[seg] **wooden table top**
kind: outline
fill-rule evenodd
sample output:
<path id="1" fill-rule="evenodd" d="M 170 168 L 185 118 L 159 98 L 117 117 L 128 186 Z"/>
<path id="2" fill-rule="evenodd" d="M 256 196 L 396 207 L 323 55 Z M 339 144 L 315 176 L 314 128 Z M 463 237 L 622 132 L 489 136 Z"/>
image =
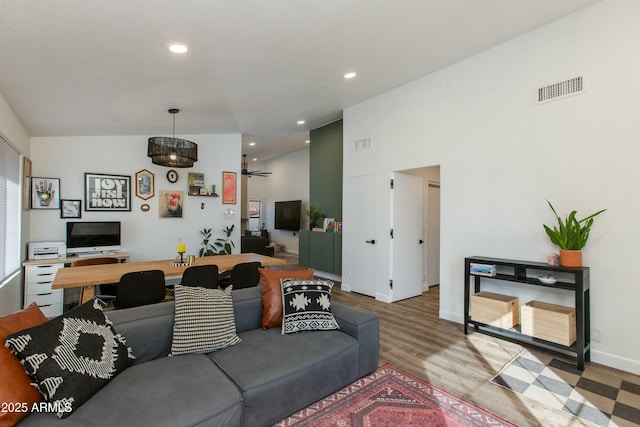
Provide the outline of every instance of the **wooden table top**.
<path id="1" fill-rule="evenodd" d="M 70 288 L 107 284 L 118 283 L 123 274 L 132 272 L 158 269 L 164 271 L 166 277 L 181 277 L 188 266 L 172 266 L 171 262 L 175 260 L 157 260 L 125 263 L 94 265 L 58 269 L 52 287 L 53 289 Z M 196 258 L 196 265 L 218 265 L 219 271 L 232 269 L 236 264 L 248 262 L 260 262 L 264 267 L 274 265 L 285 264 L 285 260 L 252 253 L 240 253 L 242 254 L 222 255 Z"/>

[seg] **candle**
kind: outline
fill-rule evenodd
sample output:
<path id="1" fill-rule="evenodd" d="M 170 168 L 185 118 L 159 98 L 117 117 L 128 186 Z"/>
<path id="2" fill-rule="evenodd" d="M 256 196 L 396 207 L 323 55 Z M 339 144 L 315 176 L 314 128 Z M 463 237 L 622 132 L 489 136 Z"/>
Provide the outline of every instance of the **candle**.
<path id="1" fill-rule="evenodd" d="M 178 253 L 185 253 L 186 251 L 186 244 L 182 243 L 179 243 L 178 246 Z"/>

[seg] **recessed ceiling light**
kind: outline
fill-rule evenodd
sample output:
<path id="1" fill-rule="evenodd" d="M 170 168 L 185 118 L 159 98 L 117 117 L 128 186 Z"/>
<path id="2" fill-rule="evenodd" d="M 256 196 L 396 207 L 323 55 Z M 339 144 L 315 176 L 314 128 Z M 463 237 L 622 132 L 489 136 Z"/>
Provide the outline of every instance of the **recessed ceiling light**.
<path id="1" fill-rule="evenodd" d="M 307 144 L 310 144 L 310 140 L 305 140 L 306 145 Z"/>
<path id="2" fill-rule="evenodd" d="M 168 48 L 171 52 L 180 54 L 185 53 L 188 51 L 188 47 L 186 45 L 179 43 L 173 43 L 168 46 Z"/>
<path id="3" fill-rule="evenodd" d="M 354 78 L 357 74 L 354 72 L 349 72 L 344 75 L 345 80 L 346 79 L 350 79 Z"/>
<path id="4" fill-rule="evenodd" d="M 299 125 L 301 125 L 305 124 L 305 120 L 301 120 L 297 121 L 298 126 Z"/>
<path id="5" fill-rule="evenodd" d="M 252 161 L 254 161 L 254 162 L 258 160 L 257 158 L 253 158 Z"/>
<path id="6" fill-rule="evenodd" d="M 250 141 L 249 146 L 254 146 L 257 144 L 255 142 L 251 142 Z"/>

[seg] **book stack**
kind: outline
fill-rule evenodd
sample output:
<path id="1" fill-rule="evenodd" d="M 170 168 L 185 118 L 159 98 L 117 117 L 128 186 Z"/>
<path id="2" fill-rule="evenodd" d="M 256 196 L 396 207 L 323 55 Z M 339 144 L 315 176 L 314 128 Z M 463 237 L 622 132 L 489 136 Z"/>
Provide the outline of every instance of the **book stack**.
<path id="1" fill-rule="evenodd" d="M 479 275 L 492 277 L 496 276 L 496 265 L 474 263 L 470 263 L 470 273 L 475 275 Z"/>

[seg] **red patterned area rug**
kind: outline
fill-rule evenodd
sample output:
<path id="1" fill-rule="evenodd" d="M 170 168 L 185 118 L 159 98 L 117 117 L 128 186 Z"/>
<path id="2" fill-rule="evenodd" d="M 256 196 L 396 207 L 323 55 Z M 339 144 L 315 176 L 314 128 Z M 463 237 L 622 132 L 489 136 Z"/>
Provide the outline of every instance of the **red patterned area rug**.
<path id="1" fill-rule="evenodd" d="M 388 364 L 385 364 L 372 373 L 330 396 L 294 414 L 277 424 L 278 427 L 298 426 L 337 427 L 362 426 L 372 427 L 381 426 L 389 427 L 404 426 L 445 426 L 450 427 L 483 426 L 515 426 L 490 413 L 473 405 Z"/>

